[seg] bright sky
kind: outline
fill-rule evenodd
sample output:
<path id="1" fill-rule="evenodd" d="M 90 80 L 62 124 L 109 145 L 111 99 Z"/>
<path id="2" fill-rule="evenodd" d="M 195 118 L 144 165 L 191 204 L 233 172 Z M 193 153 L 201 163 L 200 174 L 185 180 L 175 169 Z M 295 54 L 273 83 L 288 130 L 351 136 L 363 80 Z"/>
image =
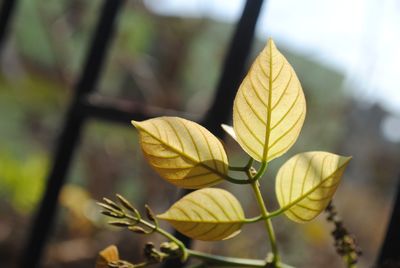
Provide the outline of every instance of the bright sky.
<path id="1" fill-rule="evenodd" d="M 400 116 L 400 1 L 394 0 L 284 0 L 266 0 L 258 26 L 258 33 L 261 38 L 273 37 L 277 43 L 321 61 L 343 72 L 346 77 L 345 85 L 356 85 L 357 90 L 353 94 L 371 103 L 378 102 L 388 110 Z M 234 22 L 239 16 L 244 4 L 244 0 L 147 0 L 146 4 L 157 13 L 189 17 L 208 17 L 218 20 Z"/>

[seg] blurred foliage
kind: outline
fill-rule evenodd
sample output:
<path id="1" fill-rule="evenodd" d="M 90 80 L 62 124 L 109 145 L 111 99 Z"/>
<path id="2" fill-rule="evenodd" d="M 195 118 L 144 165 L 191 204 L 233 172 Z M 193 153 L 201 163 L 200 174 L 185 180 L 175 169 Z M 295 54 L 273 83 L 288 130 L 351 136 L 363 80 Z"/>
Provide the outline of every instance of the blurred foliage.
<path id="1" fill-rule="evenodd" d="M 2 78 L 0 80 L 0 142 L 1 146 L 0 157 L 0 192 L 18 211 L 26 213 L 32 210 L 35 206 L 41 194 L 44 184 L 44 178 L 48 169 L 48 155 L 46 151 L 49 147 L 48 140 L 51 136 L 53 121 L 60 116 L 53 112 L 59 108 L 63 101 L 62 98 L 63 92 L 60 86 L 42 78 L 38 77 L 26 77 L 15 83 L 11 83 Z"/>
<path id="2" fill-rule="evenodd" d="M 12 158 L 12 152 L 2 151 L 0 155 L 0 193 L 3 198 L 12 204 L 17 211 L 24 213 L 31 211 L 35 206 L 42 192 L 43 186 L 43 179 L 48 167 L 47 162 L 47 158 L 42 155 L 37 154 L 34 158 L 22 159 Z"/>

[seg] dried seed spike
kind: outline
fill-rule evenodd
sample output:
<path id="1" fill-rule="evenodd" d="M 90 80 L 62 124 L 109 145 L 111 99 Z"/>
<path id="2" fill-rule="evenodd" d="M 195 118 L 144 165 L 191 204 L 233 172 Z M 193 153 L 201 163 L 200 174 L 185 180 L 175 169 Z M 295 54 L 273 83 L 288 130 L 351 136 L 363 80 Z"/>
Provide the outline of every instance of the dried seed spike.
<path id="1" fill-rule="evenodd" d="M 96 202 L 97 204 L 98 205 L 104 209 L 108 211 L 113 212 L 119 214 L 123 213 L 122 212 L 121 210 L 118 210 L 107 204 L 102 203 L 100 202 Z"/>
<path id="2" fill-rule="evenodd" d="M 116 194 L 116 196 L 122 205 L 127 209 L 136 214 L 138 214 L 138 210 L 135 208 L 134 207 L 130 202 L 121 195 L 120 194 Z"/>
<path id="3" fill-rule="evenodd" d="M 160 251 L 167 254 L 171 256 L 172 255 L 179 255 L 180 253 L 180 249 L 178 245 L 176 243 L 172 242 L 164 242 L 160 244 Z"/>
<path id="4" fill-rule="evenodd" d="M 142 227 L 136 226 L 131 226 L 127 228 L 133 232 L 140 234 L 147 234 L 147 233 Z"/>
<path id="5" fill-rule="evenodd" d="M 109 221 L 108 224 L 119 227 L 127 227 L 132 226 L 132 223 L 131 223 L 127 221 Z"/>
<path id="6" fill-rule="evenodd" d="M 149 220 L 153 222 L 156 222 L 155 214 L 154 213 L 149 206 L 150 205 L 145 204 L 146 214 L 146 215 L 148 219 Z"/>
<path id="7" fill-rule="evenodd" d="M 104 215 L 115 218 L 123 218 L 126 216 L 124 215 L 123 214 L 110 211 L 102 211 L 101 213 Z"/>
<path id="8" fill-rule="evenodd" d="M 148 242 L 145 244 L 144 251 L 144 255 L 146 256 L 150 254 L 154 251 L 155 247 L 153 243 L 152 242 Z"/>
<path id="9" fill-rule="evenodd" d="M 122 211 L 121 207 L 119 206 L 113 201 L 107 198 L 103 197 L 103 201 L 108 205 L 111 207 L 112 207 L 117 210 Z"/>

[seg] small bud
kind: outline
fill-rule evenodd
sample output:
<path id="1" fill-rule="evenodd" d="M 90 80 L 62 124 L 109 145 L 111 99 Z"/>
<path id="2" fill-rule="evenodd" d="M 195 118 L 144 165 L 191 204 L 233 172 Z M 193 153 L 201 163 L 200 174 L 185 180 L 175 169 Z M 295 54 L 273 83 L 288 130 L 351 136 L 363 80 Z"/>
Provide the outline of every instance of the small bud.
<path id="1" fill-rule="evenodd" d="M 98 202 L 96 203 L 104 209 L 111 212 L 118 214 L 123 214 L 122 210 L 120 209 L 116 209 L 113 207 L 107 204 L 102 203 Z"/>
<path id="2" fill-rule="evenodd" d="M 146 215 L 149 220 L 153 222 L 157 221 L 156 220 L 155 216 L 153 212 L 150 207 L 146 204 L 145 207 L 146 211 Z"/>
<path id="3" fill-rule="evenodd" d="M 103 201 L 106 202 L 104 203 L 115 209 L 119 211 L 122 211 L 122 209 L 113 201 L 107 198 L 103 197 Z"/>
<path id="4" fill-rule="evenodd" d="M 138 214 L 138 212 L 130 202 L 122 196 L 118 194 L 116 194 L 116 196 L 122 205 L 127 209 L 136 214 Z"/>
<path id="5" fill-rule="evenodd" d="M 152 242 L 148 242 L 145 244 L 144 251 L 144 255 L 147 256 L 151 254 L 154 250 L 155 247 L 153 243 Z"/>
<path id="6" fill-rule="evenodd" d="M 115 218 L 124 218 L 125 216 L 126 215 L 117 212 L 107 211 L 102 211 L 101 213 L 104 215 Z"/>
<path id="7" fill-rule="evenodd" d="M 131 226 L 129 227 L 128 228 L 128 229 L 135 233 L 142 234 L 147 234 L 147 233 L 142 227 L 136 226 Z"/>
<path id="8" fill-rule="evenodd" d="M 160 245 L 160 251 L 169 255 L 175 256 L 180 254 L 180 250 L 179 246 L 176 243 L 172 242 L 165 242 Z"/>
<path id="9" fill-rule="evenodd" d="M 253 167 L 250 167 L 249 172 L 253 178 L 257 173 L 257 170 Z"/>

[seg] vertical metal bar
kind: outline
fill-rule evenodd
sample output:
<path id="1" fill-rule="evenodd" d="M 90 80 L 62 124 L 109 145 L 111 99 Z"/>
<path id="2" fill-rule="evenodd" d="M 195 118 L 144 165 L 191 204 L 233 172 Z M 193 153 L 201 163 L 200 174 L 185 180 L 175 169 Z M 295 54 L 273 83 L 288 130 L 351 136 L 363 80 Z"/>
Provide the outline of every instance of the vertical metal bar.
<path id="1" fill-rule="evenodd" d="M 225 59 L 221 76 L 218 83 L 214 100 L 204 119 L 202 120 L 202 124 L 218 137 L 223 138 L 224 132 L 221 127 L 220 124 L 228 122 L 231 115 L 234 97 L 239 86 L 244 76 L 247 63 L 254 37 L 256 25 L 264 0 L 247 0 L 243 11 L 231 41 L 229 49 Z"/>
<path id="2" fill-rule="evenodd" d="M 16 4 L 17 4 L 17 0 L 3 0 L 3 3 L 1 7 L 0 14 L 0 50 L 3 45 L 8 28 L 12 15 L 15 10 Z"/>
<path id="3" fill-rule="evenodd" d="M 66 178 L 71 162 L 73 154 L 79 141 L 82 128 L 87 117 L 82 112 L 80 104 L 80 99 L 86 94 L 94 90 L 96 86 L 106 55 L 107 49 L 111 41 L 116 18 L 119 10 L 123 2 L 122 0 L 105 0 L 97 24 L 91 43 L 88 55 L 79 81 L 77 84 L 73 98 L 68 110 L 63 128 L 58 140 L 57 147 L 54 156 L 53 165 L 49 174 L 46 187 L 45 192 L 31 230 L 30 235 L 21 259 L 20 267 L 38 267 L 43 251 L 44 246 L 46 242 L 53 224 L 58 204 L 58 199 L 60 191 L 65 182 Z"/>
<path id="4" fill-rule="evenodd" d="M 400 263 L 400 176 L 399 178 L 396 196 L 394 201 L 392 215 L 389 224 L 387 228 L 386 236 L 381 248 L 380 254 L 377 263 L 377 267 L 383 267 L 384 265 L 388 265 L 388 267 L 399 267 Z"/>
<path id="5" fill-rule="evenodd" d="M 264 0 L 247 0 L 241 16 L 237 24 L 235 31 L 231 40 L 227 54 L 224 61 L 222 73 L 217 86 L 215 96 L 212 105 L 200 123 L 217 136 L 222 139 L 225 134 L 220 125 L 227 122 L 230 116 L 236 91 L 242 81 L 246 65 L 250 52 L 254 37 L 255 29 L 256 25 Z M 185 265 L 176 260 L 169 260 L 163 266 L 163 268 L 179 268 Z M 182 241 L 189 248 L 191 244 L 191 239 L 176 231 L 174 235 Z M 191 191 L 186 190 L 181 192 L 181 197 Z"/>

